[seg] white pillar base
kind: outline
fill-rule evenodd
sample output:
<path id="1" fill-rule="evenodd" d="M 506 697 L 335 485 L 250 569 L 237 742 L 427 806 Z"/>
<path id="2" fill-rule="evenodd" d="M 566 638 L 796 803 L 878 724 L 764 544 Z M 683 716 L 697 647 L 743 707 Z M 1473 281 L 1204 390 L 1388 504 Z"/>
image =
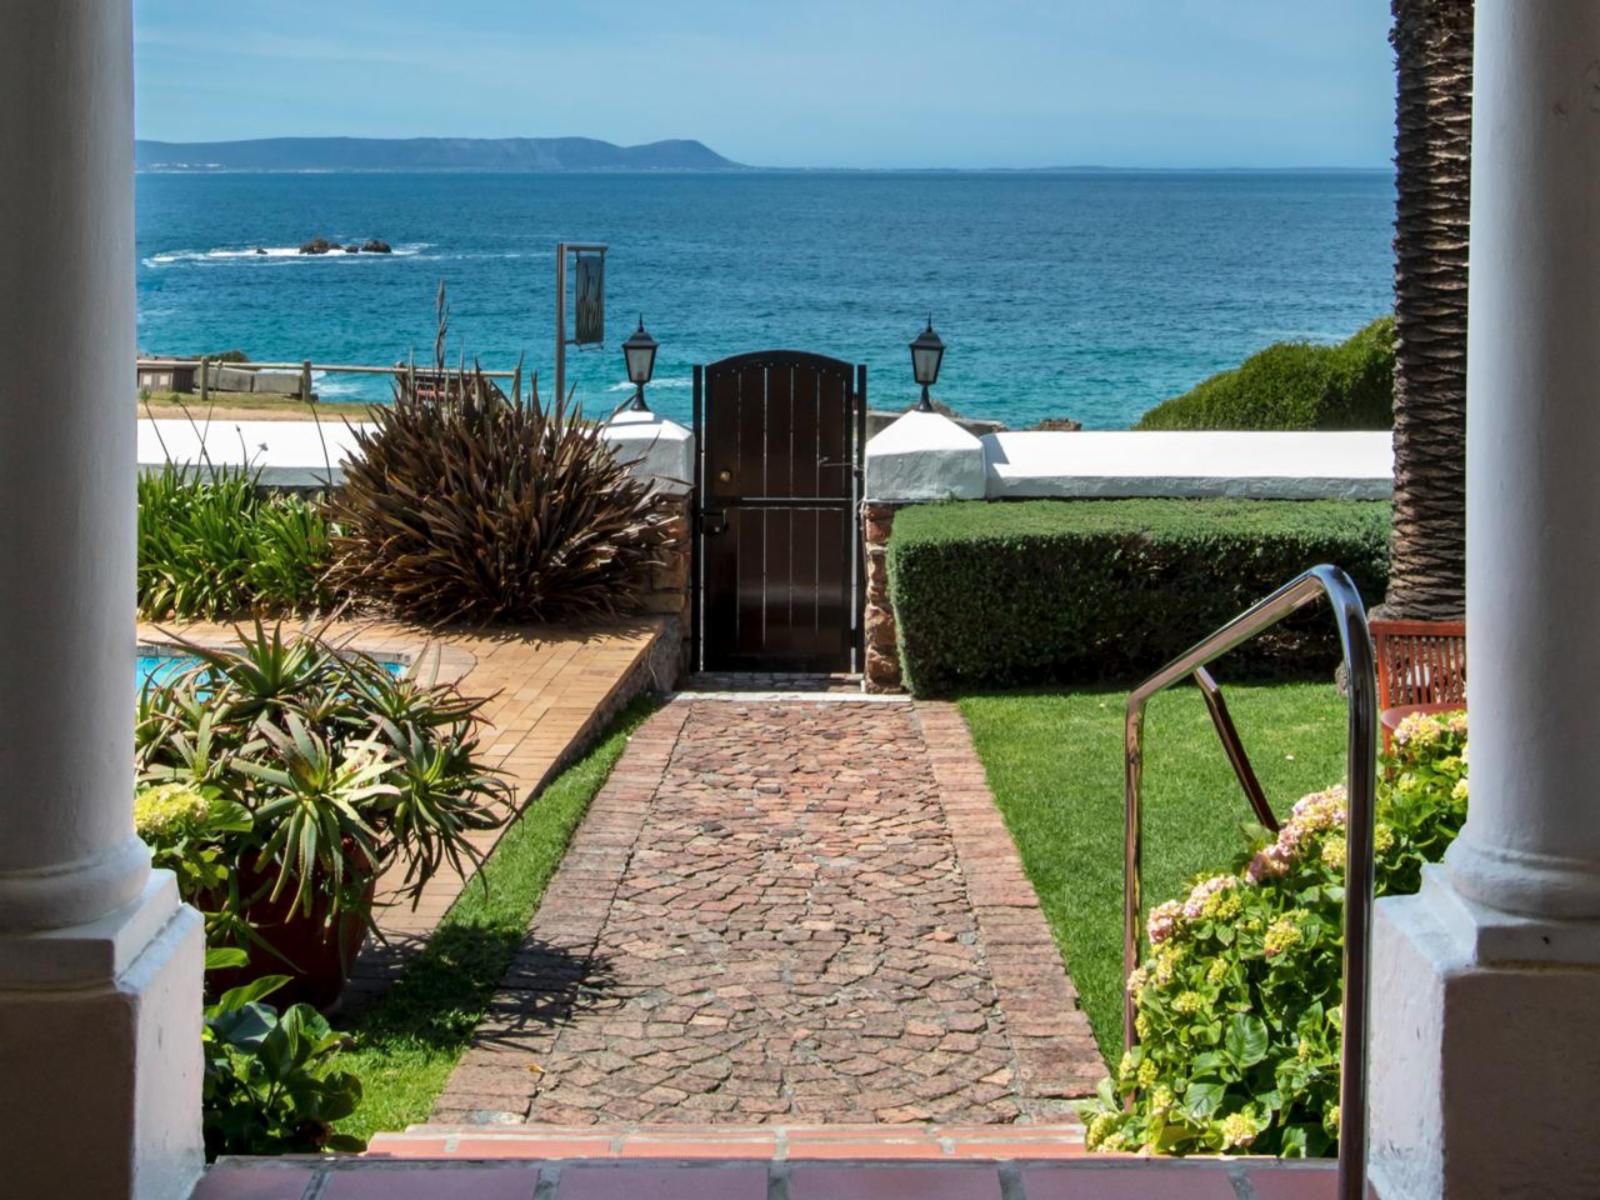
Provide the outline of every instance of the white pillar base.
<path id="1" fill-rule="evenodd" d="M 1596 1113 L 1600 1111 L 1600 1041 L 1593 1028 L 1600 1006 L 1600 922 L 1538 920 L 1486 909 L 1453 890 L 1447 871 L 1428 867 L 1420 894 L 1379 901 L 1374 925 L 1370 1113 L 1372 1178 L 1385 1200 L 1492 1197 L 1498 1200 L 1588 1198 L 1600 1195 L 1600 1137 L 1595 1136 Z"/>
<path id="2" fill-rule="evenodd" d="M 204 1160 L 199 1118 L 202 1065 L 199 1012 L 204 958 L 204 933 L 201 915 L 179 902 L 172 875 L 155 871 L 139 899 L 92 924 L 38 934 L 0 936 L 0 1141 L 6 1148 L 1 1167 L 5 1194 L 171 1200 L 187 1196 L 200 1174 Z"/>

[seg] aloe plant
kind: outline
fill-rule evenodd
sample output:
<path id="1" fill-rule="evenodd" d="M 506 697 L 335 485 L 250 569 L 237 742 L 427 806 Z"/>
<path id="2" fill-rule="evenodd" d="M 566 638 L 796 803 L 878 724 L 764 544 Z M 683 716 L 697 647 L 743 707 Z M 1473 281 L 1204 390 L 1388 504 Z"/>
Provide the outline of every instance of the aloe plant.
<path id="1" fill-rule="evenodd" d="M 332 646 L 310 629 L 287 637 L 281 625 L 268 630 L 259 622 L 238 630 L 238 648 L 187 647 L 197 665 L 163 682 L 148 682 L 140 698 L 136 735 L 136 767 L 140 790 L 180 785 L 249 818 L 217 840 L 226 857 L 228 896 L 191 887 L 186 895 L 226 925 L 223 908 L 236 918 L 257 901 L 283 899 L 302 914 L 321 910 L 330 922 L 348 913 L 370 919 L 371 882 L 397 861 L 403 865 L 402 897 L 416 901 L 429 880 L 445 867 L 465 875 L 477 858 L 470 833 L 498 825 L 509 805 L 510 787 L 480 760 L 478 703 L 431 679 L 420 662 L 398 679 L 376 660 Z M 252 930 L 231 942 L 259 941 Z"/>

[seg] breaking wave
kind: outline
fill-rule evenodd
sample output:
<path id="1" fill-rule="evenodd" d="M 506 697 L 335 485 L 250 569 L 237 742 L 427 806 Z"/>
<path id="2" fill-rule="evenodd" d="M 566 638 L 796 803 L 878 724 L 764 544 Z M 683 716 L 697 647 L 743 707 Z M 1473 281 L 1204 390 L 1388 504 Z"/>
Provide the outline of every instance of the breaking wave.
<path id="1" fill-rule="evenodd" d="M 251 247 L 246 248 L 226 247 L 202 251 L 192 250 L 168 251 L 149 256 L 142 260 L 145 266 L 151 268 L 179 263 L 205 263 L 231 260 L 280 259 L 302 259 L 306 261 L 347 260 L 368 260 L 398 257 L 415 257 L 431 247 L 432 243 L 417 242 L 395 245 L 389 255 L 369 253 L 348 254 L 339 249 L 322 255 L 300 255 L 298 246 Z"/>

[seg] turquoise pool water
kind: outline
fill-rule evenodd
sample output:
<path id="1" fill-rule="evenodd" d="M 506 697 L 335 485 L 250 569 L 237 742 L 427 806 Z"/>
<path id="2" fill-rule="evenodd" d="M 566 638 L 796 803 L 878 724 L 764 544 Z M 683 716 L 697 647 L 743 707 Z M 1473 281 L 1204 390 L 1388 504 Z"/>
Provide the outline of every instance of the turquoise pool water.
<path id="1" fill-rule="evenodd" d="M 151 679 L 160 684 L 194 665 L 197 660 L 190 656 L 178 655 L 150 655 L 141 653 L 137 656 L 135 678 L 136 689 L 142 690 Z M 403 673 L 406 663 L 385 660 L 382 665 L 394 676 Z"/>
<path id="2" fill-rule="evenodd" d="M 172 676 L 193 665 L 196 660 L 190 657 L 166 655 L 160 656 L 139 654 L 136 664 L 136 687 L 142 689 L 152 678 L 159 682 L 164 682 Z"/>

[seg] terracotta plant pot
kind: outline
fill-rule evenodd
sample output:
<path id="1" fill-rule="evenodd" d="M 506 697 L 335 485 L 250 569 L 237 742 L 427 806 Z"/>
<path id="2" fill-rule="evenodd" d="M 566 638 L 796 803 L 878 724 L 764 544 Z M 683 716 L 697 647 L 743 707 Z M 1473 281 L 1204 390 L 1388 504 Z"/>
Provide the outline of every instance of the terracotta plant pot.
<path id="1" fill-rule="evenodd" d="M 289 975 L 290 981 L 264 999 L 280 1011 L 296 1003 L 308 1003 L 322 1011 L 331 1008 L 341 996 L 369 927 L 362 914 L 370 911 L 378 882 L 374 876 L 366 883 L 360 910 L 329 919 L 332 900 L 323 893 L 314 894 L 310 911 L 292 908 L 293 896 L 287 893 L 274 902 L 265 895 L 245 908 L 245 920 L 273 947 L 271 951 L 256 945 L 248 946 L 249 962 L 244 967 L 210 972 L 207 980 L 213 996 L 268 975 Z M 263 876 L 250 865 L 241 864 L 243 876 L 251 881 L 246 891 L 254 891 L 275 877 L 275 873 Z"/>

